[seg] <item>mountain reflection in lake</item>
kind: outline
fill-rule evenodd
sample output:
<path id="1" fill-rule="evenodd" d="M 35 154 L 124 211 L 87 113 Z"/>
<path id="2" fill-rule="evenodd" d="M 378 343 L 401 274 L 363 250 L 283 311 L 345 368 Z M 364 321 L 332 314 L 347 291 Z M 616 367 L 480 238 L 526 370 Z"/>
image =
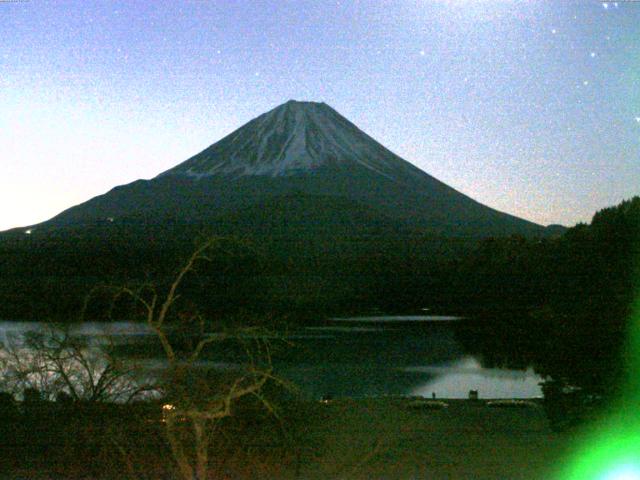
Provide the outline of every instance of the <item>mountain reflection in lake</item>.
<path id="1" fill-rule="evenodd" d="M 466 321 L 455 317 L 415 316 L 381 316 L 330 319 L 323 325 L 302 328 L 287 335 L 288 343 L 275 350 L 273 363 L 276 375 L 295 383 L 303 395 L 314 398 L 330 395 L 335 398 L 392 395 L 420 395 L 430 397 L 434 392 L 438 398 L 466 398 L 470 390 L 478 390 L 481 398 L 528 398 L 541 396 L 539 382 L 543 380 L 530 369 L 518 370 L 482 367 L 481 358 L 475 356 L 460 341 L 456 329 Z M 119 354 L 157 371 L 162 364 L 162 356 L 155 337 L 144 324 L 119 322 L 115 323 L 88 323 L 71 327 L 70 334 L 85 336 L 96 346 L 106 335 L 111 343 L 122 346 Z M 222 344 L 198 364 L 211 368 L 232 368 L 240 362 L 236 349 Z M 7 337 L 31 331 L 44 331 L 47 327 L 39 322 L 0 322 L 0 341 L 6 341 Z"/>

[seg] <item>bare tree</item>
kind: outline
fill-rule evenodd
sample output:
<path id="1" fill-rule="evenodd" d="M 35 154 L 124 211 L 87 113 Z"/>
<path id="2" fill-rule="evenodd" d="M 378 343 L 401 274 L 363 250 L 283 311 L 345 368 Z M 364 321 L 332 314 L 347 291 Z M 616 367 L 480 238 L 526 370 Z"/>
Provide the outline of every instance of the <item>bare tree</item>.
<path id="1" fill-rule="evenodd" d="M 145 322 L 159 340 L 167 362 L 166 373 L 161 385 L 167 402 L 162 409 L 168 441 L 180 475 L 184 480 L 203 480 L 208 477 L 211 434 L 217 421 L 232 415 L 234 404 L 243 397 L 252 396 L 257 398 L 273 413 L 273 407 L 260 392 L 268 381 L 273 380 L 283 383 L 273 375 L 270 347 L 263 329 L 247 327 L 229 329 L 208 321 L 193 306 L 179 303 L 181 296 L 179 292 L 188 276 L 196 274 L 199 266 L 212 262 L 214 255 L 224 248 L 221 238 L 210 238 L 199 245 L 179 270 L 169 285 L 162 291 L 153 284 L 147 283 L 134 287 L 106 287 L 112 292 L 113 304 L 123 297 L 128 297 L 140 308 Z M 213 344 L 230 339 L 250 339 L 246 350 L 248 362 L 239 369 L 229 372 L 218 372 L 215 379 L 210 378 L 210 371 L 202 365 L 202 353 Z M 176 332 L 186 330 L 192 341 L 188 344 L 176 342 Z"/>
<path id="2" fill-rule="evenodd" d="M 8 338 L 0 349 L 0 389 L 15 394 L 20 394 L 26 391 L 38 391 L 42 399 L 53 400 L 65 395 L 73 401 L 94 402 L 116 402 L 125 403 L 138 399 L 156 388 L 144 382 L 140 370 L 136 365 L 119 360 L 97 345 L 89 345 L 85 339 L 70 334 L 67 328 L 60 326 L 52 326 L 43 331 L 32 331 Z"/>

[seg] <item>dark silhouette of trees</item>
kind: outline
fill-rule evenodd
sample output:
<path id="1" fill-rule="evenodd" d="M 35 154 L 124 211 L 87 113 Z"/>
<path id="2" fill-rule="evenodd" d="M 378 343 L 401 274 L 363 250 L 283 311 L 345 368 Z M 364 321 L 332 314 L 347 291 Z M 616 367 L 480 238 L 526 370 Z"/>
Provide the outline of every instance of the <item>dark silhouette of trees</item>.
<path id="1" fill-rule="evenodd" d="M 483 328 L 493 329 L 501 340 L 489 348 L 493 350 L 514 351 L 514 355 L 535 366 L 539 373 L 555 381 L 559 387 L 569 385 L 578 386 L 590 394 L 614 396 L 621 386 L 627 363 L 625 359 L 625 340 L 630 326 L 632 302 L 638 290 L 640 251 L 640 197 L 635 197 L 618 205 L 597 212 L 590 224 L 578 224 L 556 239 L 533 240 L 515 237 L 504 239 L 489 239 L 462 262 L 451 286 L 457 289 L 483 320 Z"/>

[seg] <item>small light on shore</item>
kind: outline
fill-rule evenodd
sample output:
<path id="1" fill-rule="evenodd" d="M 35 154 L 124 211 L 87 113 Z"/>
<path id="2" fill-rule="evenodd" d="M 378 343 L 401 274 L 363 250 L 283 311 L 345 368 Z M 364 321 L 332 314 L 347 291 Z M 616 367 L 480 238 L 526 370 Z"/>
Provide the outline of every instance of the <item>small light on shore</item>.
<path id="1" fill-rule="evenodd" d="M 163 404 L 162 407 L 162 423 L 166 423 L 169 412 L 171 412 L 175 410 L 176 409 L 175 405 L 171 404 Z"/>

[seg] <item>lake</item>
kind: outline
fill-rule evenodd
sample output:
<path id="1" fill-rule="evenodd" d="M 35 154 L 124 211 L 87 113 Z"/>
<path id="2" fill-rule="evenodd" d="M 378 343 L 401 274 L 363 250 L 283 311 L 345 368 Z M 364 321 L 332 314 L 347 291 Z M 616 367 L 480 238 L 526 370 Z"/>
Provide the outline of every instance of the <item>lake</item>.
<path id="1" fill-rule="evenodd" d="M 467 321 L 456 316 L 382 316 L 331 318 L 319 325 L 303 327 L 287 334 L 287 345 L 274 352 L 274 367 L 276 375 L 295 383 L 303 394 L 309 398 L 334 397 L 360 397 L 405 395 L 445 398 L 467 398 L 469 390 L 477 390 L 480 398 L 534 398 L 542 395 L 539 384 L 542 380 L 532 369 L 488 368 L 484 366 L 482 356 L 474 353 L 467 343 L 460 340 L 459 328 Z M 135 361 L 152 369 L 162 368 L 162 362 L 155 349 L 146 347 L 155 343 L 155 337 L 145 324 L 126 322 L 102 323 L 89 322 L 69 326 L 70 335 L 84 336 L 94 348 L 107 341 L 126 347 L 135 344 L 137 353 Z M 4 342 L 30 331 L 46 331 L 49 326 L 36 322 L 5 322 L 0 322 L 0 341 Z M 201 363 L 219 368 L 240 368 L 231 357 L 208 355 Z M 146 357 L 140 355 L 140 351 L 149 352 Z"/>

